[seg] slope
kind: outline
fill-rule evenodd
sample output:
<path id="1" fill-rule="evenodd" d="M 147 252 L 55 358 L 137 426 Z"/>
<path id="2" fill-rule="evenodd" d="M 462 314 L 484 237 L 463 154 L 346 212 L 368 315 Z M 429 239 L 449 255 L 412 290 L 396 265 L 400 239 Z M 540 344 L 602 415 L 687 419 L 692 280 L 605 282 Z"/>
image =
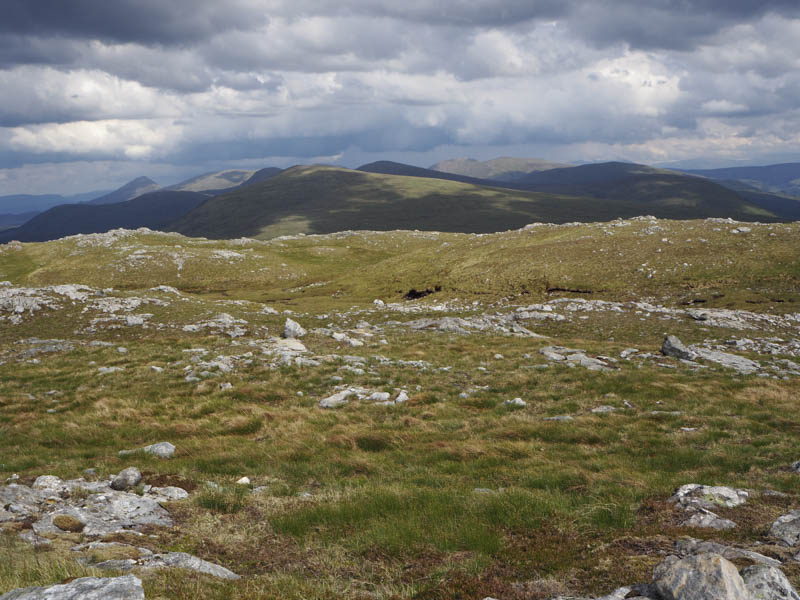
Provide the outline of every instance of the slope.
<path id="1" fill-rule="evenodd" d="M 469 158 L 458 158 L 441 161 L 433 165 L 429 169 L 447 173 L 483 179 L 489 179 L 501 181 L 513 181 L 528 173 L 571 166 L 563 163 L 557 163 L 535 158 L 500 157 L 491 160 L 481 161 Z"/>
<path id="2" fill-rule="evenodd" d="M 131 181 L 119 188 L 103 196 L 88 201 L 85 203 L 94 205 L 118 203 L 127 201 L 144 194 L 158 190 L 160 187 L 157 183 L 147 177 L 142 176 Z"/>
<path id="3" fill-rule="evenodd" d="M 671 218 L 689 218 L 741 216 L 728 206 L 712 210 L 699 209 L 695 206 L 647 204 L 628 200 L 586 198 L 561 194 L 511 190 L 436 179 L 377 174 L 332 167 L 294 167 L 268 180 L 213 198 L 171 224 L 170 229 L 187 235 L 214 238 L 253 237 L 265 239 L 287 234 L 332 232 L 357 229 L 378 230 L 410 229 L 486 233 L 518 228 L 532 222 L 600 221 L 647 214 Z"/>
<path id="4" fill-rule="evenodd" d="M 215 193 L 232 189 L 246 183 L 255 171 L 230 169 L 216 172 L 211 172 L 200 175 L 168 187 L 167 189 L 175 191 L 183 191 Z"/>
<path id="5" fill-rule="evenodd" d="M 79 233 L 96 233 L 118 228 L 135 229 L 141 227 L 156 229 L 160 228 L 202 203 L 207 197 L 201 194 L 190 192 L 160 191 L 145 194 L 127 202 L 97 205 L 83 204 L 70 204 L 56 206 L 36 216 L 20 227 L 0 232 L 0 243 L 16 240 L 23 241 L 47 241 Z"/>
<path id="6" fill-rule="evenodd" d="M 735 180 L 749 185 L 765 192 L 777 192 L 790 195 L 800 196 L 800 163 L 784 163 L 762 166 L 750 166 L 700 170 L 682 170 L 684 172 L 705 177 L 716 180 Z"/>

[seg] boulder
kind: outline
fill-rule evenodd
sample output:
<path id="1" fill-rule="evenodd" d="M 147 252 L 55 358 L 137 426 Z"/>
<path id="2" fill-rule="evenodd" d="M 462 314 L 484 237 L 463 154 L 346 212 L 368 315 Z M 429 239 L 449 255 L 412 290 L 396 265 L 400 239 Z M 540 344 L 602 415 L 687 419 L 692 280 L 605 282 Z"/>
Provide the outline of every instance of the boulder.
<path id="1" fill-rule="evenodd" d="M 0 600 L 145 600 L 141 579 L 132 575 L 127 575 L 122 577 L 104 578 L 89 577 L 76 579 L 68 583 L 44 587 L 33 587 L 16 589 L 0 596 Z"/>
<path id="2" fill-rule="evenodd" d="M 285 322 L 283 333 L 283 337 L 287 339 L 295 339 L 304 336 L 307 332 L 300 324 L 289 318 L 287 318 Z"/>
<path id="3" fill-rule="evenodd" d="M 128 467 L 115 476 L 111 483 L 111 488 L 118 491 L 123 491 L 136 486 L 141 482 L 142 478 L 141 472 L 135 467 Z"/>
<path id="4" fill-rule="evenodd" d="M 349 401 L 349 397 L 355 393 L 353 391 L 348 389 L 332 395 L 319 401 L 319 406 L 322 408 L 337 408 L 346 405 Z"/>
<path id="5" fill-rule="evenodd" d="M 714 553 L 696 555 L 682 559 L 672 556 L 656 567 L 654 574 L 654 585 L 664 600 L 750 600 L 750 595 L 744 581 L 733 564 L 719 555 Z"/>
<path id="6" fill-rule="evenodd" d="M 676 337 L 672 335 L 667 335 L 664 340 L 661 349 L 663 355 L 686 360 L 694 360 L 697 356 L 695 352 L 686 346 Z"/>
<path id="7" fill-rule="evenodd" d="M 800 510 L 794 510 L 787 514 L 780 516 L 773 524 L 770 530 L 770 535 L 776 538 L 784 544 L 788 546 L 796 546 L 800 544 Z"/>
<path id="8" fill-rule="evenodd" d="M 202 573 L 223 579 L 234 580 L 240 579 L 240 576 L 221 566 L 184 552 L 170 552 L 161 554 L 151 554 L 135 559 L 114 559 L 90 565 L 99 569 L 122 571 L 129 571 L 134 568 L 149 569 L 180 568 Z"/>
<path id="9" fill-rule="evenodd" d="M 752 600 L 800 600 L 800 597 L 783 573 L 778 568 L 761 565 L 755 565 L 742 570 L 741 575 L 750 594 Z"/>
<path id="10" fill-rule="evenodd" d="M 174 445 L 169 442 L 160 442 L 140 448 L 131 450 L 122 450 L 117 454 L 121 457 L 124 457 L 140 453 L 150 454 L 165 459 L 171 458 L 174 454 L 176 449 Z"/>

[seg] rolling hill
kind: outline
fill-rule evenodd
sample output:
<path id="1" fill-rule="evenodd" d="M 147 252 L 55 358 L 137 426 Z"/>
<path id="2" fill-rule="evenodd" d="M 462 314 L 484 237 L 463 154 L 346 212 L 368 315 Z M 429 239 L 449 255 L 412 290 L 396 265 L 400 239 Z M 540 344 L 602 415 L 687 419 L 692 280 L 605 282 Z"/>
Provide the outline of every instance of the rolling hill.
<path id="1" fill-rule="evenodd" d="M 95 205 L 119 203 L 127 201 L 147 193 L 160 189 L 160 186 L 155 182 L 147 177 L 142 176 L 131 181 L 116 190 L 97 198 L 88 201 L 85 203 Z"/>
<path id="2" fill-rule="evenodd" d="M 529 158 L 501 157 L 485 161 L 480 161 L 468 158 L 458 158 L 441 161 L 431 166 L 431 170 L 481 179 L 489 179 L 499 181 L 514 181 L 528 173 L 571 166 L 566 164 L 547 161 L 542 159 Z"/>
<path id="3" fill-rule="evenodd" d="M 232 189 L 246 182 L 254 173 L 255 171 L 230 169 L 221 171 L 205 173 L 166 188 L 173 191 L 185 191 L 211 193 L 211 194 Z"/>
<path id="4" fill-rule="evenodd" d="M 171 224 L 169 229 L 187 235 L 214 238 L 252 237 L 267 239 L 287 234 L 308 233 L 328 233 L 346 230 L 380 230 L 409 229 L 485 233 L 519 228 L 533 222 L 607 221 L 616 218 L 650 214 L 667 218 L 726 217 L 777 220 L 771 213 L 745 202 L 734 193 L 718 186 L 726 195 L 717 202 L 647 202 L 637 199 L 592 198 L 551 192 L 524 191 L 476 185 L 438 179 L 379 174 L 332 167 L 292 167 L 266 181 L 214 197 Z"/>
<path id="5" fill-rule="evenodd" d="M 684 172 L 721 181 L 735 181 L 746 184 L 761 191 L 796 196 L 800 196 L 800 163 L 784 163 L 762 166 L 750 166 L 700 170 L 682 170 Z"/>
<path id="6" fill-rule="evenodd" d="M 135 229 L 141 227 L 160 229 L 206 200 L 207 196 L 192 192 L 158 191 L 148 193 L 128 201 L 119 203 L 94 205 L 88 204 L 69 204 L 57 206 L 37 215 L 20 227 L 0 232 L 0 244 L 13 240 L 28 242 L 52 240 L 79 233 L 96 233 L 118 228 Z"/>

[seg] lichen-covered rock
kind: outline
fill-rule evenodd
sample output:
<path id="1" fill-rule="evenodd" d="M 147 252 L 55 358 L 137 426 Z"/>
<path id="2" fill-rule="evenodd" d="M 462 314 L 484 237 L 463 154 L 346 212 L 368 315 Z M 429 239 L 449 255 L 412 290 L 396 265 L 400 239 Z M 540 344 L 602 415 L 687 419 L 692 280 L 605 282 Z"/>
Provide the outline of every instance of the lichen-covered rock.
<path id="1" fill-rule="evenodd" d="M 80 578 L 66 584 L 55 585 L 46 587 L 33 587 L 16 589 L 0 596 L 0 600 L 144 600 L 145 596 L 141 580 L 133 575 L 127 575 L 122 577 L 106 578 L 98 578 L 94 577 Z"/>
<path id="2" fill-rule="evenodd" d="M 718 554 L 702 554 L 680 559 L 669 557 L 655 569 L 654 584 L 663 600 L 750 600 L 750 596 L 743 580 L 735 566 Z"/>
<path id="3" fill-rule="evenodd" d="M 800 597 L 783 573 L 778 568 L 760 565 L 743 568 L 741 575 L 751 596 L 751 600 L 800 600 Z"/>

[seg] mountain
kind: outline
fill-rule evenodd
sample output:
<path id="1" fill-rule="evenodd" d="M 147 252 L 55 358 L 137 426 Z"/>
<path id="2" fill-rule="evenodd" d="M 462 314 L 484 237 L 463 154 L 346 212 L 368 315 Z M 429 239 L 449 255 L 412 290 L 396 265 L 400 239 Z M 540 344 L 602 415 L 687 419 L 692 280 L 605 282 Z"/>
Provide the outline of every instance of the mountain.
<path id="1" fill-rule="evenodd" d="M 745 202 L 732 191 L 712 184 L 723 192 L 728 202 L 646 201 L 621 195 L 617 198 L 595 198 L 550 192 L 525 191 L 469 184 L 439 179 L 380 174 L 325 166 L 293 167 L 263 182 L 247 186 L 212 198 L 171 224 L 169 229 L 187 235 L 214 238 L 256 237 L 262 239 L 297 233 L 328 233 L 347 230 L 380 230 L 409 229 L 485 233 L 519 228 L 533 222 L 607 221 L 616 218 L 651 214 L 668 218 L 726 217 L 777 220 L 771 213 Z M 705 180 L 682 176 L 705 185 Z"/>
<path id="2" fill-rule="evenodd" d="M 359 166 L 357 170 L 362 172 L 389 175 L 394 175 L 462 182 L 477 185 L 489 185 L 487 181 L 479 178 L 443 172 L 391 161 L 378 161 Z"/>
<path id="3" fill-rule="evenodd" d="M 775 193 L 767 193 L 740 181 L 732 181 L 720 180 L 716 182 L 734 191 L 739 195 L 749 202 L 773 213 L 785 219 L 792 220 L 800 220 L 800 198 L 792 196 Z"/>
<path id="4" fill-rule="evenodd" d="M 69 196 L 64 196 L 56 194 L 38 195 L 23 194 L 0 196 L 0 213 L 5 214 L 19 214 L 43 211 L 60 204 L 75 203 L 84 202 L 98 197 L 109 192 L 105 191 L 92 191 Z"/>
<path id="5" fill-rule="evenodd" d="M 118 228 L 135 229 L 141 227 L 160 229 L 197 206 L 207 199 L 205 195 L 192 192 L 164 191 L 162 190 L 145 194 L 125 202 L 110 204 L 69 204 L 56 206 L 34 217 L 20 227 L 0 232 L 0 243 L 16 240 L 27 242 L 51 240 L 79 233 L 96 233 Z"/>
<path id="6" fill-rule="evenodd" d="M 753 187 L 765 192 L 773 192 L 800 197 L 800 163 L 784 163 L 762 166 L 751 166 L 696 170 L 681 170 L 684 172 L 705 177 L 716 180 L 727 181 L 737 181 Z"/>
<path id="7" fill-rule="evenodd" d="M 626 199 L 640 204 L 643 208 L 661 216 L 668 216 L 669 211 L 687 216 L 678 218 L 698 218 L 712 216 L 725 216 L 740 220 L 781 220 L 780 216 L 750 202 L 736 191 L 704 178 L 633 163 L 609 162 L 554 169 L 526 175 L 513 183 L 518 186 L 534 191 L 586 196 L 601 199 Z"/>
<path id="8" fill-rule="evenodd" d="M 249 185 L 263 181 L 264 181 L 282 172 L 284 170 L 279 168 L 273 167 L 267 167 L 259 170 L 252 174 L 252 176 L 240 185 Z"/>
<path id="9" fill-rule="evenodd" d="M 232 170 L 234 169 L 215 172 L 211 172 L 200 175 L 168 187 L 169 190 L 180 191 L 203 192 L 209 194 L 214 194 L 235 188 L 249 180 L 255 171 L 243 170 Z"/>
<path id="10" fill-rule="evenodd" d="M 499 181 L 513 181 L 527 173 L 571 166 L 566 164 L 547 161 L 542 159 L 527 158 L 501 157 L 485 161 L 480 161 L 469 158 L 459 158 L 440 161 L 429 168 L 432 170 L 481 179 L 489 179 Z"/>
<path id="11" fill-rule="evenodd" d="M 107 204 L 113 204 L 127 201 L 147 193 L 160 189 L 159 185 L 147 177 L 142 176 L 131 181 L 114 191 L 100 197 L 88 201 L 85 203 L 94 205 Z"/>
<path id="12" fill-rule="evenodd" d="M 39 213 L 35 211 L 32 212 L 15 214 L 0 214 L 0 230 L 2 230 L 19 227 Z"/>

